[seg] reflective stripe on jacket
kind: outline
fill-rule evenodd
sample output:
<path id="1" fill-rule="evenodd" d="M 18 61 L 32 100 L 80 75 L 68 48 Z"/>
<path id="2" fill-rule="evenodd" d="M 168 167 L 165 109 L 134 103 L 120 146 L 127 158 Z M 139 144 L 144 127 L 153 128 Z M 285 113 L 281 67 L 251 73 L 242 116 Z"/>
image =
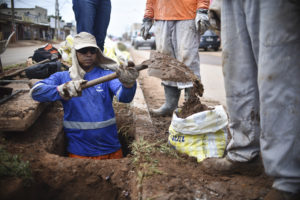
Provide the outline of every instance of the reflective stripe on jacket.
<path id="1" fill-rule="evenodd" d="M 74 97 L 67 101 L 63 100 L 58 93 L 56 87 L 71 80 L 68 71 L 59 72 L 52 75 L 48 78 L 37 83 L 32 92 L 33 99 L 42 102 L 61 100 L 64 110 L 64 128 L 68 141 L 67 151 L 70 153 L 82 156 L 94 156 L 105 155 L 116 151 L 120 149 L 120 141 L 119 143 L 114 111 L 112 105 L 113 96 L 116 96 L 118 101 L 128 103 L 133 99 L 136 89 L 136 85 L 132 88 L 127 88 L 123 87 L 119 80 L 115 79 L 110 81 L 93 86 L 82 91 L 82 96 L 78 97 Z M 112 73 L 113 72 L 96 67 L 93 70 L 85 74 L 84 79 L 89 81 Z"/>
<path id="2" fill-rule="evenodd" d="M 200 8 L 204 9 L 208 9 L 209 7 L 209 0 L 147 0 L 144 18 L 149 18 L 157 20 L 183 20 L 194 19 L 196 15 L 196 10 Z"/>

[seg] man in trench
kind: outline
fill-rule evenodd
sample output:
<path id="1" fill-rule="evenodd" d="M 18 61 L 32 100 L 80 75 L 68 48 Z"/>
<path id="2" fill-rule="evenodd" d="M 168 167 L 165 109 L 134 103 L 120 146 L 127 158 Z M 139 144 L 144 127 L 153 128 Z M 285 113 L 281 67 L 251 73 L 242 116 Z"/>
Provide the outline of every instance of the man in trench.
<path id="1" fill-rule="evenodd" d="M 115 115 L 112 105 L 114 95 L 118 101 L 126 103 L 132 101 L 136 90 L 136 79 L 138 76 L 138 71 L 133 67 L 123 67 L 115 68 L 119 79 L 114 79 L 83 90 L 81 87 L 86 82 L 112 73 L 111 69 L 117 65 L 114 61 L 104 56 L 97 45 L 95 37 L 87 32 L 82 32 L 74 36 L 74 45 L 72 51 L 72 65 L 68 71 L 58 72 L 43 80 L 36 83 L 30 92 L 33 99 L 40 102 L 44 102 L 61 101 L 64 109 L 64 116 L 63 123 L 64 129 L 67 139 L 67 150 L 70 157 L 100 159 L 111 159 L 123 157 L 120 143 L 118 137 Z"/>

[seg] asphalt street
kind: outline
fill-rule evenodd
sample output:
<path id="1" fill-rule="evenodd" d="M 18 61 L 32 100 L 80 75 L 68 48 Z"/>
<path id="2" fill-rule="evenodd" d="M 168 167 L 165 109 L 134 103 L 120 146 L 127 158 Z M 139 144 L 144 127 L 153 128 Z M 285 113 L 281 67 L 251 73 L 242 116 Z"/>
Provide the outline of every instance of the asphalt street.
<path id="1" fill-rule="evenodd" d="M 27 58 L 31 56 L 33 56 L 34 50 L 35 50 L 41 47 L 46 44 L 47 44 L 47 42 L 24 40 L 25 41 L 20 41 L 17 43 L 12 45 L 12 47 L 8 47 L 4 53 L 1 56 L 2 65 L 5 66 L 22 63 L 26 62 Z M 60 44 L 52 44 L 57 48 L 59 48 Z"/>
<path id="2" fill-rule="evenodd" d="M 222 53 L 221 51 L 199 51 L 200 55 L 200 63 L 203 64 L 207 64 L 219 66 L 221 67 L 222 63 L 222 57 L 221 59 Z"/>
<path id="3" fill-rule="evenodd" d="M 26 61 L 28 57 L 33 55 L 34 50 L 40 47 L 40 45 L 38 46 L 33 46 L 21 47 L 7 48 L 6 50 L 1 56 L 2 65 L 5 66 L 22 63 L 26 62 Z"/>

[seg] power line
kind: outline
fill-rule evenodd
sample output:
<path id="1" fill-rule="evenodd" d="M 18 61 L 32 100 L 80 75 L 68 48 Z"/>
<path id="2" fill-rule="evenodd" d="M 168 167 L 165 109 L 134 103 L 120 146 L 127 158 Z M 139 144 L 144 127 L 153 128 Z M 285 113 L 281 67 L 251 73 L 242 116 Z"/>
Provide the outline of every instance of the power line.
<path id="1" fill-rule="evenodd" d="M 46 8 L 52 7 L 53 4 L 47 1 L 44 1 L 40 2 L 42 1 L 37 2 L 36 0 L 19 0 L 14 3 L 18 6 L 15 7 L 24 7 L 24 5 L 27 7 L 33 7 L 38 6 Z"/>

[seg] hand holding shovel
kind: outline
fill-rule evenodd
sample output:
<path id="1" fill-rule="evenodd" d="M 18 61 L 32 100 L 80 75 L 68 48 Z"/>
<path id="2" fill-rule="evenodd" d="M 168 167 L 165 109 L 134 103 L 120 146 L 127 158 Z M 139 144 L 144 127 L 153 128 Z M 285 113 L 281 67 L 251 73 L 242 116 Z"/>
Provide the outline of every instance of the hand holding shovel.
<path id="1" fill-rule="evenodd" d="M 183 63 L 167 55 L 158 52 L 152 51 L 150 55 L 150 59 L 143 62 L 140 65 L 134 66 L 134 63 L 130 62 L 129 62 L 127 67 L 133 67 L 137 70 L 135 71 L 140 71 L 148 68 L 148 74 L 149 76 L 153 76 L 159 78 L 163 80 L 167 80 L 181 82 L 188 82 L 192 81 L 197 78 L 193 72 Z M 114 73 L 89 81 L 82 85 L 82 89 L 84 89 L 104 82 L 109 81 L 116 78 L 119 78 L 120 74 L 119 72 L 114 72 Z"/>

